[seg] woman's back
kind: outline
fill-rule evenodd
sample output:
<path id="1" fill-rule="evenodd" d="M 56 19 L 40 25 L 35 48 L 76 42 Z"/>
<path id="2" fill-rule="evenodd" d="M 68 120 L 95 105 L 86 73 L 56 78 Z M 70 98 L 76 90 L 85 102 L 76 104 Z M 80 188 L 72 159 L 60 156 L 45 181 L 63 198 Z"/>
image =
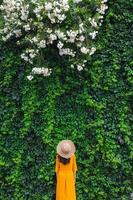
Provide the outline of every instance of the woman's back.
<path id="1" fill-rule="evenodd" d="M 76 173 L 77 169 L 76 160 L 75 153 L 74 155 L 75 149 L 74 144 L 69 140 L 64 140 L 60 142 L 57 147 L 56 165 L 55 169 L 57 177 L 56 196 L 56 200 L 76 200 L 75 181 Z"/>
<path id="2" fill-rule="evenodd" d="M 56 160 L 56 167 L 55 171 L 58 173 L 61 171 L 73 171 L 73 172 L 77 171 L 77 167 L 76 162 L 75 154 L 73 154 L 70 159 L 70 162 L 66 164 L 64 164 L 61 162 L 60 161 L 57 155 Z"/>

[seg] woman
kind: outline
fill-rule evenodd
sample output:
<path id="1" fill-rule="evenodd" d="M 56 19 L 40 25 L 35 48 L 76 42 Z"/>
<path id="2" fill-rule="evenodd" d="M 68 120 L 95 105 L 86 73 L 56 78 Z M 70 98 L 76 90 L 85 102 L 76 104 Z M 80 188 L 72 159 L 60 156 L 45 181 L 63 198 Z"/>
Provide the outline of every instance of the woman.
<path id="1" fill-rule="evenodd" d="M 71 140 L 62 140 L 57 146 L 56 166 L 55 169 L 57 179 L 56 192 L 56 200 L 76 200 L 76 192 L 75 187 L 76 175 L 77 167 L 75 154 L 75 146 Z"/>

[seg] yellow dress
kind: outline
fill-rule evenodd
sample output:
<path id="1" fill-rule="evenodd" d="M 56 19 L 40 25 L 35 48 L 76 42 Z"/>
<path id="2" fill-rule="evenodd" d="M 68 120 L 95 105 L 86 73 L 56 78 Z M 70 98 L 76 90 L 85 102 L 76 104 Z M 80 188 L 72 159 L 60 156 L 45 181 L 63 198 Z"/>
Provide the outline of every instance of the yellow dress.
<path id="1" fill-rule="evenodd" d="M 55 171 L 57 176 L 56 193 L 56 200 L 76 200 L 76 196 L 75 183 L 74 173 L 77 171 L 77 167 L 75 154 L 70 158 L 70 162 L 69 163 L 65 165 L 59 161 L 58 157 L 56 157 L 56 162 Z"/>

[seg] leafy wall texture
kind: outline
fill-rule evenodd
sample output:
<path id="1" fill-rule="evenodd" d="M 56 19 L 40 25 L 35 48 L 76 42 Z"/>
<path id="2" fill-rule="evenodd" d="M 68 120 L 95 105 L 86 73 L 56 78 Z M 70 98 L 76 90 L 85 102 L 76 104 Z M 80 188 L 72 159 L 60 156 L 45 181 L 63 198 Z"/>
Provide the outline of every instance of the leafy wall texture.
<path id="1" fill-rule="evenodd" d="M 133 16 L 132 12 L 133 0 L 109 0 L 109 9 L 106 14 L 104 22 L 97 38 L 97 51 L 88 62 L 88 70 L 75 73 L 70 68 L 57 68 L 57 73 L 45 78 L 41 76 L 36 76 L 32 81 L 28 81 L 26 76 L 31 70 L 31 66 L 23 63 L 20 57 L 20 53 L 21 49 L 16 48 L 13 41 L 5 44 L 1 39 L 0 44 L 0 126 L 1 130 L 0 137 L 0 200 L 54 200 L 56 179 L 54 169 L 55 164 L 56 146 L 59 141 L 65 138 L 72 139 L 76 146 L 76 153 L 78 168 L 76 187 L 77 193 L 77 200 L 129 200 L 133 190 L 133 137 L 132 133 L 133 127 L 133 60 L 133 35 L 132 26 Z M 51 59 L 51 63 L 57 65 L 56 59 Z M 0 23 L 2 26 L 2 19 Z"/>

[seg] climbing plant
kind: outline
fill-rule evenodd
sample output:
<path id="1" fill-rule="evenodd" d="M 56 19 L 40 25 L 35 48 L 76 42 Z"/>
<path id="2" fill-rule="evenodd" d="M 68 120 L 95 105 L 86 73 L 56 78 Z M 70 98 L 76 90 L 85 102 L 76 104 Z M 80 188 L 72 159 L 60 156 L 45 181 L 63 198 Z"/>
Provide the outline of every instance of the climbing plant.
<path id="1" fill-rule="evenodd" d="M 82 70 L 77 73 L 69 68 L 62 65 L 58 68 L 59 61 L 53 58 L 52 53 L 48 53 L 51 65 L 55 67 L 56 72 L 45 78 L 42 76 L 36 76 L 30 81 L 26 80 L 32 69 L 31 64 L 24 62 L 20 56 L 23 49 L 14 42 L 15 38 L 9 41 L 0 40 L 0 135 L 0 200 L 54 200 L 56 179 L 54 170 L 55 164 L 56 146 L 61 139 L 72 139 L 76 146 L 76 154 L 78 169 L 76 184 L 77 200 L 82 200 L 86 199 L 93 200 L 130 200 L 133 192 L 133 138 L 132 134 L 133 126 L 133 106 L 132 102 L 133 96 L 133 62 L 132 58 L 133 52 L 133 37 L 132 26 L 133 16 L 132 12 L 133 0 L 110 0 L 108 3 L 109 8 L 106 13 L 104 21 L 95 40 L 97 51 L 93 54 L 91 58 L 87 57 L 87 70 Z M 3 17 L 0 17 L 0 26 L 3 27 Z M 97 1 L 83 1 L 92 3 Z M 62 61 L 63 64 L 67 61 Z"/>

